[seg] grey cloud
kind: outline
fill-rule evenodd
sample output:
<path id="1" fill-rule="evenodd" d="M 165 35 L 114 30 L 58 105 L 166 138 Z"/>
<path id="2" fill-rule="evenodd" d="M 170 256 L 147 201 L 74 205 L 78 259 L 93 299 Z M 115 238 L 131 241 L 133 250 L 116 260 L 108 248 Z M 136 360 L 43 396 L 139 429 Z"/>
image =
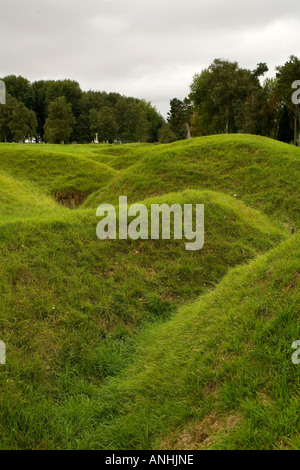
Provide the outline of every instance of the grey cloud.
<path id="1" fill-rule="evenodd" d="M 79 81 L 83 89 L 99 89 L 118 92 L 151 100 L 165 114 L 168 108 L 169 100 L 175 96 L 182 98 L 186 96 L 193 74 L 205 67 L 217 56 L 239 61 L 242 66 L 253 68 L 260 61 L 265 61 L 273 68 L 287 59 L 290 54 L 300 55 L 298 42 L 300 3 L 295 0 L 282 2 L 250 0 L 188 0 L 184 1 L 160 0 L 3 0 L 0 9 L 0 77 L 11 73 L 20 74 L 32 80 L 43 78 L 71 78 Z"/>

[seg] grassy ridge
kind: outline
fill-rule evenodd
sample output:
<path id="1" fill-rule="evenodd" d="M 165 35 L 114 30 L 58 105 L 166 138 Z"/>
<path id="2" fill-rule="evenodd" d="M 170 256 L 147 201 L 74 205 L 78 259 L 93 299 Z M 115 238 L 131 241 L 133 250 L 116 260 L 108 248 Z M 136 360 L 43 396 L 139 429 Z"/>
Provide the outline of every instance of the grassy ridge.
<path id="1" fill-rule="evenodd" d="M 300 334 L 300 237 L 296 236 L 271 252 L 246 265 L 234 269 L 224 278 L 216 289 L 180 310 L 176 316 L 163 325 L 146 330 L 140 338 L 134 362 L 120 378 L 112 380 L 88 402 L 83 398 L 73 399 L 71 410 L 67 404 L 60 409 L 62 419 L 57 418 L 56 428 L 68 417 L 68 425 L 62 432 L 68 432 L 68 427 L 81 423 L 78 428 L 80 439 L 71 438 L 69 443 L 71 447 L 114 449 L 184 448 L 191 449 L 209 448 L 218 449 L 248 449 L 299 448 L 299 399 L 300 371 L 291 361 L 291 344 Z"/>
<path id="2" fill-rule="evenodd" d="M 181 191 L 187 188 L 208 189 L 234 195 L 249 205 L 298 227 L 300 219 L 300 196 L 299 192 L 300 176 L 300 149 L 289 146 L 263 137 L 239 135 L 221 135 L 193 139 L 163 146 L 152 146 L 136 164 L 119 173 L 110 183 L 93 194 L 85 203 L 85 207 L 94 207 L 104 201 L 110 201 L 119 194 L 126 194 L 132 202 L 136 200 L 173 191 Z"/>
<path id="3" fill-rule="evenodd" d="M 188 301 L 210 288 L 226 273 L 229 268 L 270 249 L 286 237 L 285 231 L 273 225 L 266 218 L 232 198 L 210 192 L 188 191 L 184 193 L 157 198 L 147 202 L 206 203 L 206 245 L 200 252 L 186 252 L 183 241 L 120 241 L 101 242 L 96 237 L 95 231 L 97 219 L 90 211 L 69 211 L 66 216 L 29 220 L 18 226 L 13 223 L 0 226 L 0 260 L 1 296 L 4 301 L 0 304 L 1 336 L 8 345 L 9 362 L 1 378 L 2 438 L 19 444 L 31 446 L 43 441 L 41 435 L 33 445 L 37 422 L 50 419 L 56 408 L 55 401 L 65 393 L 75 395 L 79 381 L 84 388 L 91 384 L 98 386 L 123 369 L 134 349 L 134 333 L 146 322 L 165 321 L 180 303 Z M 50 411 L 36 414 L 36 401 L 48 403 Z M 34 420 L 24 434 L 23 424 L 24 414 Z M 17 436 L 23 428 L 22 437 Z"/>
<path id="4" fill-rule="evenodd" d="M 80 191 L 90 193 L 106 184 L 117 172 L 108 165 L 88 158 L 90 154 L 89 150 L 82 149 L 72 146 L 66 146 L 66 148 L 61 148 L 58 146 L 26 146 L 11 144 L 2 144 L 0 155 L 0 169 L 16 179 L 32 183 L 36 186 L 40 187 L 45 193 L 52 194 L 58 191 Z"/>
<path id="5" fill-rule="evenodd" d="M 22 220 L 29 217 L 38 217 L 43 215 L 47 216 L 53 214 L 58 214 L 63 212 L 62 208 L 57 205 L 54 200 L 43 192 L 35 185 L 27 181 L 21 181 L 1 172 L 0 175 L 0 222 L 16 219 L 20 219 Z"/>

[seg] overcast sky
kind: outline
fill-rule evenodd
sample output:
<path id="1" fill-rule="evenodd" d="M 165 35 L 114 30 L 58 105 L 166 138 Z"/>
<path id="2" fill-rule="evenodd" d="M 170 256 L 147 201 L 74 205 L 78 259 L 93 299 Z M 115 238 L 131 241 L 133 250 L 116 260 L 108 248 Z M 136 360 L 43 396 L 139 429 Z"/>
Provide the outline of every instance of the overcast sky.
<path id="1" fill-rule="evenodd" d="M 270 69 L 269 75 L 273 75 L 275 66 L 284 63 L 291 54 L 300 56 L 300 0 L 295 0 L 171 0 L 0 0 L 0 77 L 10 74 L 22 75 L 31 80 L 69 78 L 77 80 L 83 89 L 113 91 L 151 101 L 165 117 L 171 98 L 176 97 L 182 99 L 188 94 L 193 75 L 209 65 L 216 58 L 237 60 L 241 66 L 253 69 L 258 62 L 267 62 Z"/>

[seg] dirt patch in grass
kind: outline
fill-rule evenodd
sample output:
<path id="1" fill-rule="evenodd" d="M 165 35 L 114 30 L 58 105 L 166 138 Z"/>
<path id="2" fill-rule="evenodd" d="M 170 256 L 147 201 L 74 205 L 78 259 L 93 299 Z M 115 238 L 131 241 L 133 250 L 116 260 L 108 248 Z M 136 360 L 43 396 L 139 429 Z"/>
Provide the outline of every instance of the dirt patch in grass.
<path id="1" fill-rule="evenodd" d="M 71 191 L 69 192 L 58 192 L 54 194 L 54 196 L 57 202 L 67 208 L 71 209 L 79 206 L 84 203 L 88 196 L 88 194 L 83 192 L 77 191 Z"/>
<path id="2" fill-rule="evenodd" d="M 190 422 L 180 435 L 170 435 L 165 439 L 161 443 L 160 449 L 165 450 L 194 450 L 207 449 L 212 446 L 220 435 L 223 435 L 236 428 L 242 421 L 241 415 L 235 414 L 230 414 L 226 416 L 219 415 L 214 412 L 212 412 L 201 421 L 196 421 Z"/>

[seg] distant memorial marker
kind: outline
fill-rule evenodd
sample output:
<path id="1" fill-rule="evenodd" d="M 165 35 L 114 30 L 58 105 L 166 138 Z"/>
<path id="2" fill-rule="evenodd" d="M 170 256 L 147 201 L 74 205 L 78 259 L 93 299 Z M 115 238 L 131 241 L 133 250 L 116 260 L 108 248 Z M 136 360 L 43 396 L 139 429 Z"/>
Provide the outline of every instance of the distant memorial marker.
<path id="1" fill-rule="evenodd" d="M 98 133 L 96 133 L 95 136 L 94 143 L 98 144 L 99 143 L 98 138 Z"/>
<path id="2" fill-rule="evenodd" d="M 6 104 L 6 89 L 5 84 L 1 79 L 0 81 L 0 104 Z"/>

